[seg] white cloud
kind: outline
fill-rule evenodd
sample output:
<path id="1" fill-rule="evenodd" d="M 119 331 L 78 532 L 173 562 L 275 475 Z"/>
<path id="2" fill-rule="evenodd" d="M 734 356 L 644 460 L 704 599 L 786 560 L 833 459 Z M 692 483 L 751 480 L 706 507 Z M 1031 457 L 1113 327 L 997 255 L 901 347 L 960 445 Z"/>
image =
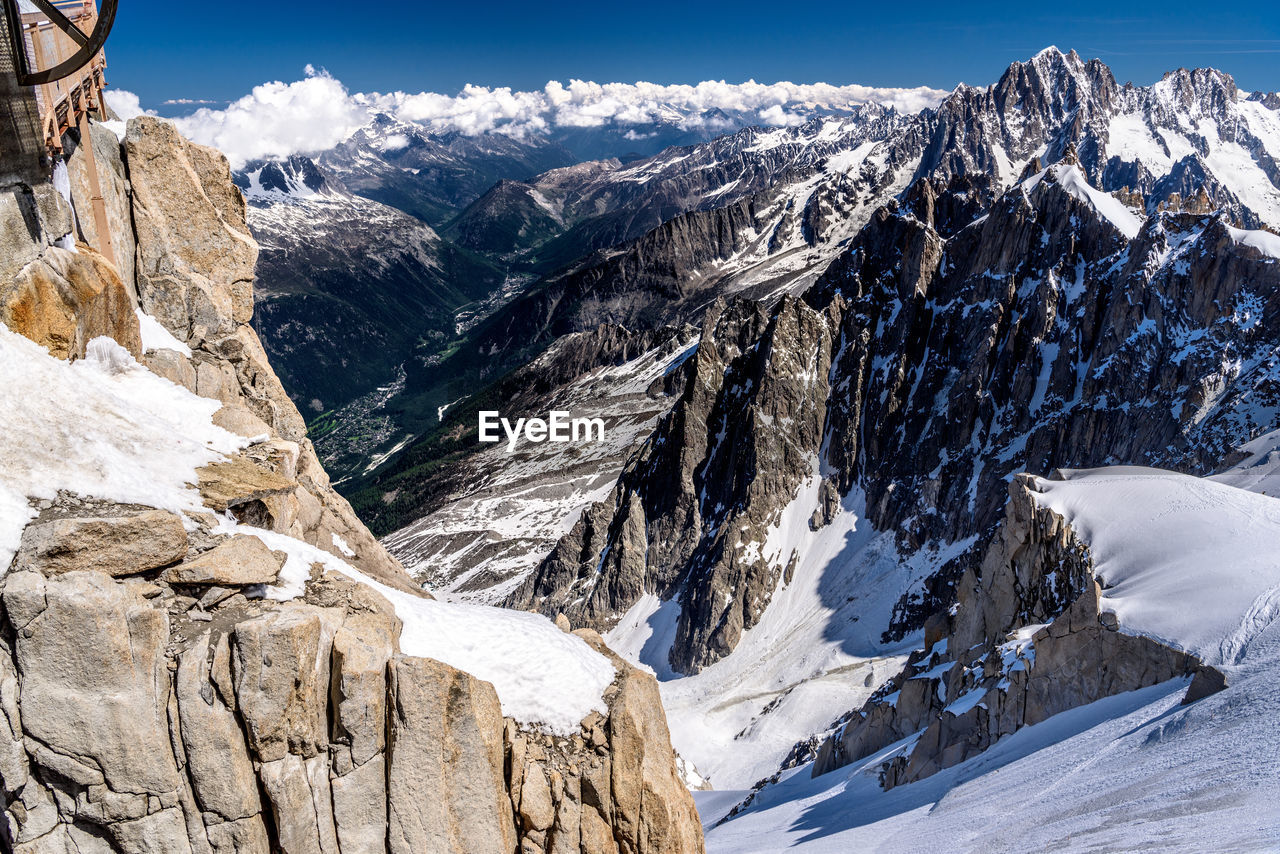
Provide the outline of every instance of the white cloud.
<path id="1" fill-rule="evenodd" d="M 785 126 L 789 127 L 803 124 L 805 120 L 804 116 L 787 112 L 780 104 L 775 104 L 758 112 L 759 117 L 766 125 L 775 126 Z"/>
<path id="2" fill-rule="evenodd" d="M 408 136 L 404 134 L 397 133 L 389 135 L 383 140 L 382 149 L 386 152 L 399 151 L 409 146 L 410 140 Z"/>
<path id="3" fill-rule="evenodd" d="M 123 121 L 141 115 L 155 115 L 154 111 L 147 111 L 142 109 L 139 97 L 131 91 L 120 89 L 105 89 L 104 98 L 108 107 Z"/>
<path id="4" fill-rule="evenodd" d="M 182 133 L 195 141 L 218 148 L 226 154 L 234 167 L 242 166 L 247 161 L 262 158 L 282 158 L 297 153 L 313 153 L 329 149 L 370 120 L 369 107 L 351 95 L 341 83 L 326 72 L 307 66 L 305 79 L 286 84 L 278 81 L 260 84 L 249 94 L 221 109 L 203 108 L 175 121 Z"/>
<path id="5" fill-rule="evenodd" d="M 265 83 L 223 109 L 204 108 L 174 121 L 193 140 L 220 148 L 237 168 L 249 160 L 319 152 L 332 148 L 380 112 L 437 132 L 449 131 L 472 135 L 494 131 L 521 138 L 560 127 L 587 128 L 609 125 L 628 127 L 633 139 L 645 132 L 643 127 L 661 121 L 716 132 L 755 122 L 778 126 L 800 124 L 817 111 L 839 111 L 875 101 L 908 113 L 938 104 L 947 93 L 929 88 L 879 88 L 849 85 L 705 81 L 695 85 L 627 84 L 571 80 L 567 85 L 552 80 L 540 91 L 516 91 L 508 87 L 467 86 L 455 96 L 429 92 L 351 93 L 327 72 L 308 66 L 303 81 Z M 402 145 L 389 139 L 389 150 Z"/>

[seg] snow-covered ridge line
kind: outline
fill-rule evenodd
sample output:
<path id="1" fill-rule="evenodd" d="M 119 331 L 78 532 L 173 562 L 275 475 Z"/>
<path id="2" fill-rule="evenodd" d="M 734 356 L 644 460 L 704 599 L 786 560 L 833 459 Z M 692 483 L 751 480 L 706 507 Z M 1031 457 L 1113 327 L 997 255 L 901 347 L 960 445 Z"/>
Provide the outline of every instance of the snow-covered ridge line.
<path id="1" fill-rule="evenodd" d="M 1132 240 L 1139 233 L 1143 221 L 1115 197 L 1092 186 L 1076 164 L 1055 164 L 1026 179 L 1021 185 L 1025 192 L 1030 192 L 1047 178 L 1058 185 L 1075 198 L 1093 206 L 1101 216 L 1114 226 L 1128 239 Z"/>
<path id="2" fill-rule="evenodd" d="M 1249 230 L 1230 228 L 1229 232 L 1234 240 L 1238 243 L 1249 246 L 1272 258 L 1280 259 L 1280 235 L 1269 231 L 1261 230 Z"/>
<path id="3" fill-rule="evenodd" d="M 402 653 L 438 660 L 494 685 L 505 716 L 564 737 L 579 732 L 581 721 L 593 711 L 609 714 L 602 695 L 617 674 L 614 666 L 579 637 L 562 631 L 547 619 L 535 614 L 422 598 L 382 584 L 340 558 L 288 536 L 226 520 L 217 532 L 255 536 L 272 549 L 288 554 L 278 585 L 268 589 L 268 597 L 283 601 L 301 596 L 312 565 L 317 563 L 377 591 L 391 602 L 403 625 L 399 641 Z"/>
<path id="4" fill-rule="evenodd" d="M 1103 586 L 1102 608 L 1115 612 L 1121 631 L 1148 636 L 1198 656 L 1208 665 L 1227 666 L 1238 664 L 1259 630 L 1280 613 L 1280 500 L 1218 482 L 1162 470 L 1135 466 L 1061 472 L 1063 480 L 1038 479 L 1034 501 L 1059 513 L 1090 547 L 1096 573 Z"/>

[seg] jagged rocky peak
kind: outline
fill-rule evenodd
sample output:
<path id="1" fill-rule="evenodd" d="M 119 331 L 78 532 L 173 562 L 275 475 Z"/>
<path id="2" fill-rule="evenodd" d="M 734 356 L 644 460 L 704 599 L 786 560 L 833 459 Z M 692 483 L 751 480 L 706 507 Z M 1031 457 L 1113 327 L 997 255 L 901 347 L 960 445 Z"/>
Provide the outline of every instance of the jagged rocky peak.
<path id="1" fill-rule="evenodd" d="M 717 301 L 707 310 L 697 351 L 682 364 L 684 390 L 677 403 L 621 474 L 612 496 L 590 508 L 544 562 L 508 600 L 510 605 L 559 612 L 597 627 L 608 628 L 646 591 L 680 598 L 683 610 L 669 662 L 680 672 L 695 672 L 730 652 L 743 632 L 758 621 L 788 566 L 762 546 L 768 529 L 779 522 L 781 510 L 802 481 L 812 474 L 821 437 L 827 378 L 827 365 L 810 359 L 830 350 L 831 319 L 789 296 L 771 313 L 761 303 Z"/>
<path id="2" fill-rule="evenodd" d="M 1211 68 L 1200 68 L 1192 69 L 1181 68 L 1165 73 L 1154 87 L 1160 100 L 1186 113 L 1194 115 L 1200 114 L 1223 115 L 1229 113 L 1229 108 L 1239 100 L 1239 93 L 1233 77 L 1228 73 Z"/>
<path id="3" fill-rule="evenodd" d="M 1097 156 L 1098 137 L 1105 135 L 1105 123 L 1118 107 L 1119 90 L 1109 68 L 1097 59 L 1084 63 L 1074 51 L 1064 55 L 1056 48 L 1048 48 L 1027 62 L 1014 62 L 994 85 L 984 88 L 961 86 L 941 104 L 934 116 L 925 118 L 929 140 L 917 174 L 989 174 L 1006 185 L 1016 178 L 1016 170 L 1033 156 L 1043 156 L 1052 162 L 1061 158 L 1069 144 L 1085 150 L 1091 158 Z"/>
<path id="4" fill-rule="evenodd" d="M 1032 172 L 988 204 L 986 183 L 960 175 L 917 181 L 899 200 L 881 207 L 801 302 L 784 298 L 776 307 L 718 303 L 706 316 L 698 352 L 684 364 L 684 392 L 642 451 L 633 458 L 609 498 L 590 509 L 508 602 L 608 628 L 644 593 L 679 601 L 680 617 L 668 661 L 679 672 L 694 673 L 729 654 L 786 580 L 797 553 L 778 546 L 786 529 L 779 521 L 807 479 L 821 471 L 823 486 L 798 513 L 820 527 L 845 495 L 865 493 L 867 521 L 879 531 L 892 531 L 903 555 L 942 545 L 970 545 L 938 575 L 900 601 L 888 621 L 886 640 L 900 638 L 954 598 L 954 585 L 1002 516 L 1008 479 L 1019 471 L 1125 462 L 1168 465 L 1202 473 L 1213 458 L 1268 423 L 1276 365 L 1263 330 L 1280 316 L 1263 308 L 1280 275 L 1271 234 L 1237 229 L 1222 216 L 1166 212 L 1152 217 L 1095 186 L 1068 147 L 1066 158 Z"/>
<path id="5" fill-rule="evenodd" d="M 0 383 L 13 398 L 0 415 L 0 784 L 0 848 L 13 851 L 192 852 L 559 852 L 652 854 L 703 851 L 701 825 L 675 763 L 655 679 L 614 656 L 596 634 L 505 611 L 466 612 L 422 594 L 334 491 L 252 328 L 255 244 L 245 223 L 246 205 L 221 154 L 183 139 L 170 123 L 135 117 L 109 156 L 122 181 L 105 183 L 109 209 L 125 214 L 111 242 L 136 254 L 136 272 L 129 278 L 89 245 L 61 246 L 89 200 L 75 181 L 69 196 L 20 184 L 15 195 L 47 200 L 41 207 L 0 209 L 6 264 L 0 284 Z M 482 656 L 469 658 L 446 639 L 464 637 Z"/>
<path id="6" fill-rule="evenodd" d="M 923 180 L 932 183 L 940 210 L 934 229 L 948 238 L 979 215 L 1001 192 L 1072 152 L 1089 184 L 1151 214 L 1163 208 L 1225 210 L 1245 228 L 1280 222 L 1280 173 L 1274 168 L 1280 144 L 1260 103 L 1216 96 L 1206 81 L 1191 114 L 1171 94 L 1163 106 L 1159 87 L 1118 86 L 1104 64 L 1051 49 L 1010 67 L 991 87 L 961 87 L 935 108 L 909 116 L 875 104 L 785 128 L 752 128 L 624 164 L 605 162 L 542 172 L 499 170 L 466 202 L 452 200 L 449 214 L 428 213 L 421 194 L 448 183 L 458 161 L 439 141 L 431 143 L 445 160 L 426 162 L 427 142 L 382 150 L 399 131 L 379 125 L 320 158 L 348 186 L 442 226 L 445 245 L 455 240 L 471 252 L 442 251 L 446 258 L 468 259 L 486 253 L 490 268 L 449 277 L 477 288 L 463 295 L 493 310 L 492 322 L 451 325 L 435 311 L 419 359 L 389 358 L 395 344 L 359 349 L 362 365 L 376 362 L 381 374 L 358 379 L 369 392 L 395 380 L 400 362 L 407 363 L 406 392 L 375 430 L 346 428 L 354 435 L 379 437 L 371 446 L 354 441 L 344 469 L 370 497 L 375 489 L 355 463 L 392 452 L 389 468 L 431 429 L 430 412 L 465 395 L 476 375 L 495 376 L 520 366 L 556 337 L 613 322 L 635 327 L 696 321 L 709 300 L 719 294 L 774 299 L 784 290 L 801 291 L 838 255 L 878 208 Z M 281 302 L 265 338 L 284 371 L 299 328 L 320 325 L 337 312 L 307 291 L 303 318 Z M 302 400 L 347 403 L 353 395 L 324 389 L 335 371 L 316 371 Z M 270 275 L 298 295 L 304 292 L 293 273 L 299 253 L 290 247 Z M 963 204 L 957 204 L 946 184 L 965 177 L 973 183 Z M 403 294 L 405 275 L 366 290 Z M 384 324 L 375 317 L 357 336 L 370 341 Z M 264 243 L 278 245 L 280 230 L 263 224 Z M 455 327 L 465 329 L 461 347 L 445 343 Z M 322 268 L 309 281 L 327 281 Z M 1210 81 L 1211 72 L 1187 72 Z"/>
<path id="7" fill-rule="evenodd" d="M 302 155 L 293 155 L 285 160 L 275 161 L 252 161 L 235 174 L 235 182 L 252 202 L 262 203 L 263 198 L 274 199 L 291 197 L 304 198 L 321 193 L 344 192 L 342 188 L 325 176 L 312 158 Z"/>
<path id="8" fill-rule="evenodd" d="M 1074 49 L 1064 54 L 1056 47 L 1049 47 L 1038 53 L 1028 62 L 1014 62 L 994 86 L 993 95 L 1008 117 L 1016 106 L 1021 113 L 1043 111 L 1047 117 L 1056 123 L 1071 119 L 1088 123 L 1096 114 L 1110 111 L 1119 88 L 1111 71 L 1100 59 L 1082 60 Z"/>

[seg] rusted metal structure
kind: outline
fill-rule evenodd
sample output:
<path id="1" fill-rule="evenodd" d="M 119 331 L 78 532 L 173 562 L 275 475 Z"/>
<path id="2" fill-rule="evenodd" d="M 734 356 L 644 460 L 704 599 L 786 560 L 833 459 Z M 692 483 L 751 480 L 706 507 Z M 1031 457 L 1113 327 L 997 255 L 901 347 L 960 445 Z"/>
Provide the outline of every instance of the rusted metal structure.
<path id="1" fill-rule="evenodd" d="M 61 135 L 71 128 L 80 126 L 82 118 L 92 111 L 101 114 L 106 64 L 102 46 L 114 20 L 115 2 L 110 0 L 104 4 L 104 14 L 100 17 L 94 0 L 5 0 L 11 21 L 20 21 L 20 27 L 11 27 L 11 35 L 16 38 L 14 49 L 20 66 L 19 83 L 34 86 L 46 142 L 52 154 L 61 152 Z"/>
<path id="2" fill-rule="evenodd" d="M 104 0 L 101 12 L 93 0 L 1 0 L 6 19 L 8 63 L 19 87 L 33 87 L 45 152 L 50 159 L 63 155 L 63 135 L 75 128 L 86 162 L 95 227 L 100 243 L 97 248 L 111 263 L 115 262 L 91 136 L 90 117 L 105 118 L 103 96 L 106 62 L 102 49 L 115 19 L 117 0 Z"/>

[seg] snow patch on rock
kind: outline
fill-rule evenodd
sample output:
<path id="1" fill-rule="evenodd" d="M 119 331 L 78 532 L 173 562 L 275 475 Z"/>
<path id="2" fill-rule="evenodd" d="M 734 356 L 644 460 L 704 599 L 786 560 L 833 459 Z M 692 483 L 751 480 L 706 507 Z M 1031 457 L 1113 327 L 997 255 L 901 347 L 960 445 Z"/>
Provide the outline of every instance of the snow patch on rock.
<path id="1" fill-rule="evenodd" d="M 196 469 L 244 448 L 246 440 L 212 424 L 211 417 L 222 403 L 197 396 L 141 367 L 120 345 L 103 337 L 90 342 L 85 359 L 72 363 L 61 361 L 31 341 L 0 325 L 0 384 L 13 404 L 0 408 L 0 572 L 11 563 L 25 525 L 35 514 L 28 499 L 53 500 L 61 490 L 109 501 L 146 505 L 176 512 L 205 510 L 193 485 L 197 480 Z"/>
<path id="2" fill-rule="evenodd" d="M 284 535 L 227 521 L 218 532 L 247 534 L 288 555 L 277 586 L 268 589 L 268 597 L 285 601 L 301 594 L 313 563 L 373 588 L 391 602 L 403 624 L 399 645 L 405 654 L 435 659 L 493 684 L 505 715 L 558 735 L 569 736 L 579 732 L 581 720 L 593 711 L 609 713 L 602 694 L 617 674 L 614 666 L 577 636 L 563 632 L 544 616 L 479 605 L 445 602 L 424 598 L 381 584 L 334 555 Z"/>

